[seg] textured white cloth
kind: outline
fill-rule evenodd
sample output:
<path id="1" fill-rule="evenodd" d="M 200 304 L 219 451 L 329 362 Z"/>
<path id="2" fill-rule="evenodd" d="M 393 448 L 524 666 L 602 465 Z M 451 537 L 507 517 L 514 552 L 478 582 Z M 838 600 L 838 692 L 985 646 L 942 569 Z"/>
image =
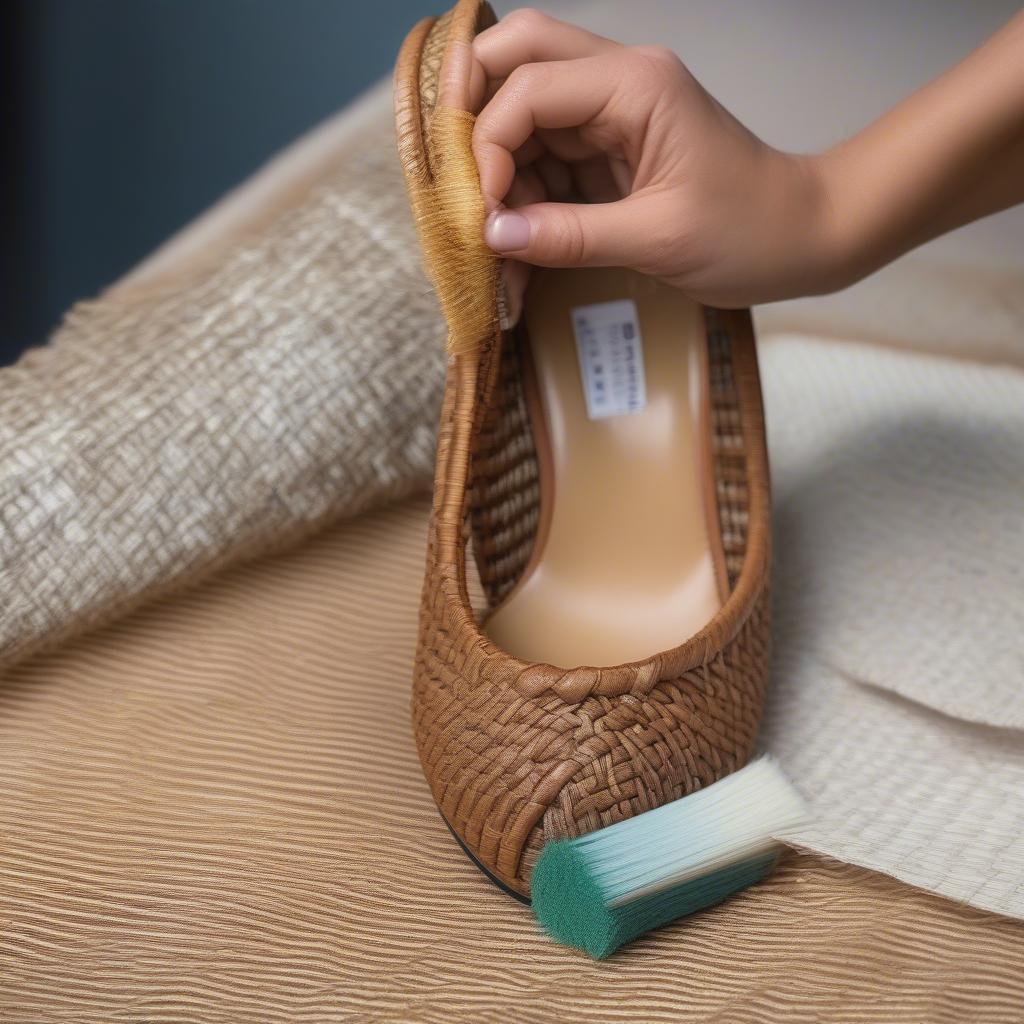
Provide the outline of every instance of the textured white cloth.
<path id="1" fill-rule="evenodd" d="M 991 910 L 1024 918 L 1024 413 L 1024 372 L 867 347 L 789 337 L 765 345 L 762 358 L 775 499 L 775 666 L 764 740 L 813 803 L 818 820 L 794 839 L 804 846 Z"/>

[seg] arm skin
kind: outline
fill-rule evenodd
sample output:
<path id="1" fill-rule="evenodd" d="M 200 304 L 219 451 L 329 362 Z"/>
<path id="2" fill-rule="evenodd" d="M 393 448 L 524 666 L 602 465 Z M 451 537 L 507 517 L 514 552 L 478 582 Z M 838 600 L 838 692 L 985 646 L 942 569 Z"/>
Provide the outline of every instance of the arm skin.
<path id="1" fill-rule="evenodd" d="M 488 211 L 487 242 L 509 258 L 511 289 L 521 294 L 528 266 L 626 266 L 665 279 L 705 303 L 738 306 L 836 290 L 859 279 L 919 244 L 971 221 L 1024 201 L 1024 11 L 972 54 L 853 137 L 824 153 L 809 156 L 780 152 L 755 137 L 704 90 L 673 53 L 658 47 L 627 47 L 529 10 L 513 12 L 473 43 L 475 106 L 481 108 L 472 140 Z"/>
<path id="2" fill-rule="evenodd" d="M 833 199 L 839 264 L 844 265 L 846 281 L 856 280 L 924 242 L 977 219 L 1024 202 L 1024 10 L 966 59 L 915 93 L 857 135 L 817 159 Z"/>

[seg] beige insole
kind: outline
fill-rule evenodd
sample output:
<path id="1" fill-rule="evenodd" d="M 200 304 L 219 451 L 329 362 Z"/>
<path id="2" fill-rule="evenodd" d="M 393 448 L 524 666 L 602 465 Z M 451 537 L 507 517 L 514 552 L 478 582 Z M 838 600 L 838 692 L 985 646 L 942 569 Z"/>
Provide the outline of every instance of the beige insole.
<path id="1" fill-rule="evenodd" d="M 622 269 L 534 270 L 524 308 L 527 354 L 524 376 L 541 471 L 541 522 L 533 555 L 518 583 L 485 622 L 486 633 L 504 649 L 521 658 L 563 667 L 612 665 L 644 658 L 680 644 L 707 624 L 720 607 L 724 593 L 717 528 L 712 527 L 714 503 L 710 473 L 705 329 L 702 308 L 669 286 Z"/>

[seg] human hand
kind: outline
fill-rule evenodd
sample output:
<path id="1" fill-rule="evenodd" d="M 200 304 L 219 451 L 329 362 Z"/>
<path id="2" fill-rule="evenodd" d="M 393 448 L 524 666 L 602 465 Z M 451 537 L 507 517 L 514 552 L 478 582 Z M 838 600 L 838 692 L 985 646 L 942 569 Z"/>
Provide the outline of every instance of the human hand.
<path id="1" fill-rule="evenodd" d="M 518 262 L 546 266 L 624 266 L 664 279 L 705 303 L 721 306 L 741 306 L 837 287 L 843 268 L 829 236 L 829 191 L 814 159 L 780 152 L 760 141 L 710 96 L 671 52 L 659 47 L 627 47 L 528 9 L 514 12 L 475 38 L 472 53 L 486 75 L 488 99 L 477 119 L 472 141 L 488 215 L 485 238 L 492 249 Z M 507 276 L 512 308 L 518 309 L 526 268 L 512 265 Z"/>
<path id="2" fill-rule="evenodd" d="M 487 212 L 486 241 L 507 258 L 504 275 L 514 321 L 530 266 L 625 266 L 666 280 L 705 303 L 728 307 L 832 291 L 855 281 L 928 239 L 1024 200 L 1024 11 L 1018 14 L 976 51 L 854 136 L 820 155 L 782 153 L 759 140 L 709 95 L 671 52 L 659 47 L 627 47 L 530 10 L 520 10 L 480 34 L 472 45 L 474 110 L 482 104 L 472 141 Z"/>

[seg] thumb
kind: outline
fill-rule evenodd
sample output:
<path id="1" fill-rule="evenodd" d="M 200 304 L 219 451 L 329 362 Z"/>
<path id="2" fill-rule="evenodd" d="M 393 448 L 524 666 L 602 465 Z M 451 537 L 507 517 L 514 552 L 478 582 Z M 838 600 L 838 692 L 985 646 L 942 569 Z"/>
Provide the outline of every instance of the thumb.
<path id="1" fill-rule="evenodd" d="M 512 209 L 498 208 L 488 217 L 485 227 L 485 240 L 489 247 L 499 254 L 539 266 L 558 267 L 615 266 L 635 267 L 644 262 L 643 255 L 649 256 L 652 231 L 645 225 L 647 205 L 637 196 L 602 204 L 572 204 L 545 202 Z"/>

